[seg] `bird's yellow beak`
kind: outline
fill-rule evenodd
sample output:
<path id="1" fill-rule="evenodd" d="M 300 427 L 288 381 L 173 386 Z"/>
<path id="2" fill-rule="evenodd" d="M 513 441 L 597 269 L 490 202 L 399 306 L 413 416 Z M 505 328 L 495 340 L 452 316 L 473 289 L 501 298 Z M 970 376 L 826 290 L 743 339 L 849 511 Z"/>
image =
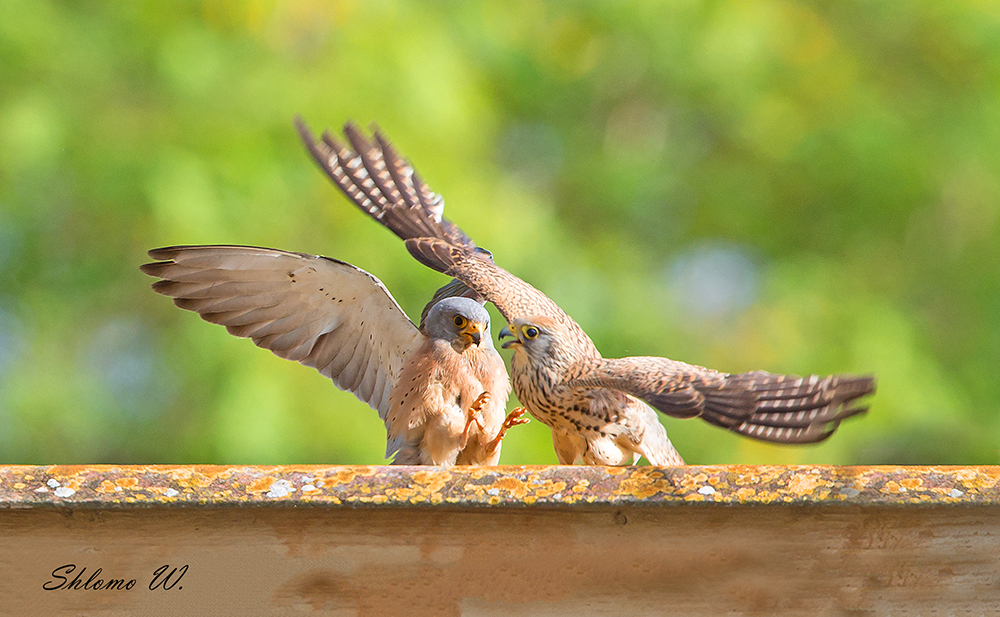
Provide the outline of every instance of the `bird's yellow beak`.
<path id="1" fill-rule="evenodd" d="M 505 349 L 515 345 L 521 345 L 522 343 L 516 335 L 514 334 L 509 326 L 504 326 L 501 330 L 498 335 L 501 340 L 507 337 L 513 337 L 513 340 L 507 341 L 502 343 L 501 347 Z"/>
<path id="2" fill-rule="evenodd" d="M 464 335 L 469 337 L 473 344 L 479 346 L 481 342 L 483 333 L 485 329 L 485 325 L 481 323 L 469 321 L 465 327 L 460 330 L 460 334 Z"/>

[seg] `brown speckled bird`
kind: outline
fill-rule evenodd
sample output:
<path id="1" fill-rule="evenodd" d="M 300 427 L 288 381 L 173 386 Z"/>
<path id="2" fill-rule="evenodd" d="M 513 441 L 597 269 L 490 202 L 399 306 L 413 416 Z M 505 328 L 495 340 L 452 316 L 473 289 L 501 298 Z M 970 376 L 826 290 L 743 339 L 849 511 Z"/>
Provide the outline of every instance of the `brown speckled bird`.
<path id="1" fill-rule="evenodd" d="M 659 357 L 603 358 L 585 331 L 542 292 L 494 264 L 491 253 L 478 251 L 466 234 L 441 216 L 443 203 L 376 130 L 374 142 L 367 141 L 351 123 L 344 130 L 356 153 L 324 133 L 321 144 L 316 144 L 300 121 L 298 126 L 313 156 L 352 201 L 403 239 L 412 255 L 422 263 L 461 282 L 441 289 L 444 293 L 466 286 L 474 297 L 492 302 L 509 322 L 499 335 L 513 337 L 502 347 L 513 348 L 512 373 L 514 393 L 532 415 L 551 428 L 559 462 L 622 465 L 643 456 L 656 465 L 683 465 L 653 409 L 677 418 L 700 417 L 710 423 L 758 440 L 791 444 L 820 442 L 830 436 L 844 419 L 867 411 L 856 400 L 876 390 L 872 376 L 799 377 L 758 371 L 730 374 Z"/>
<path id="2" fill-rule="evenodd" d="M 199 313 L 204 320 L 225 326 L 234 336 L 251 338 L 255 344 L 285 358 L 310 366 L 377 410 L 387 429 L 387 458 L 395 454 L 393 464 L 426 465 L 497 465 L 502 439 L 509 427 L 525 422 L 518 409 L 503 417 L 510 387 L 503 361 L 492 344 L 489 315 L 481 304 L 467 298 L 446 298 L 430 306 L 419 329 L 408 318 L 382 283 L 371 274 L 344 262 L 319 256 L 246 246 L 179 246 L 151 250 L 148 255 L 159 262 L 142 265 L 142 272 L 162 279 L 153 284 L 154 291 L 174 298 L 176 306 Z"/>

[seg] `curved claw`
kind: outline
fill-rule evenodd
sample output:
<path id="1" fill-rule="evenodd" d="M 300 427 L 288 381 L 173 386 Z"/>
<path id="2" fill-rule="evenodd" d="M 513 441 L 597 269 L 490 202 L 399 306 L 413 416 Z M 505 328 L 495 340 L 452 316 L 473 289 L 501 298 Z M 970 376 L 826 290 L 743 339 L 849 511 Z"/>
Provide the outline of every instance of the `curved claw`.
<path id="1" fill-rule="evenodd" d="M 508 414 L 500 430 L 504 432 L 510 428 L 517 425 L 526 424 L 530 422 L 530 418 L 524 417 L 527 412 L 526 408 L 522 407 L 517 407 Z"/>
<path id="2" fill-rule="evenodd" d="M 484 406 L 489 402 L 490 398 L 489 392 L 482 392 L 466 411 L 467 415 L 466 425 L 463 432 L 461 442 L 463 450 L 468 442 L 469 434 L 474 423 L 481 433 L 486 432 L 480 420 L 479 416 Z"/>

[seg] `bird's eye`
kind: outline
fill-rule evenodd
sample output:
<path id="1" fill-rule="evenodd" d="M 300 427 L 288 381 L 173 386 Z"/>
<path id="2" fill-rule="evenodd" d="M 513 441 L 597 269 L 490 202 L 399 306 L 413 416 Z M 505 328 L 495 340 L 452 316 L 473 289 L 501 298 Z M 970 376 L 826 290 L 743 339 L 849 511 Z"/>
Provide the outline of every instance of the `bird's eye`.
<path id="1" fill-rule="evenodd" d="M 526 326 L 523 330 L 524 335 L 526 339 L 535 339 L 539 335 L 539 331 L 536 327 L 530 326 Z"/>
<path id="2" fill-rule="evenodd" d="M 460 315 L 456 315 L 453 320 L 454 323 L 457 327 L 462 328 L 466 326 L 468 322 L 466 318 L 465 318 Z"/>

